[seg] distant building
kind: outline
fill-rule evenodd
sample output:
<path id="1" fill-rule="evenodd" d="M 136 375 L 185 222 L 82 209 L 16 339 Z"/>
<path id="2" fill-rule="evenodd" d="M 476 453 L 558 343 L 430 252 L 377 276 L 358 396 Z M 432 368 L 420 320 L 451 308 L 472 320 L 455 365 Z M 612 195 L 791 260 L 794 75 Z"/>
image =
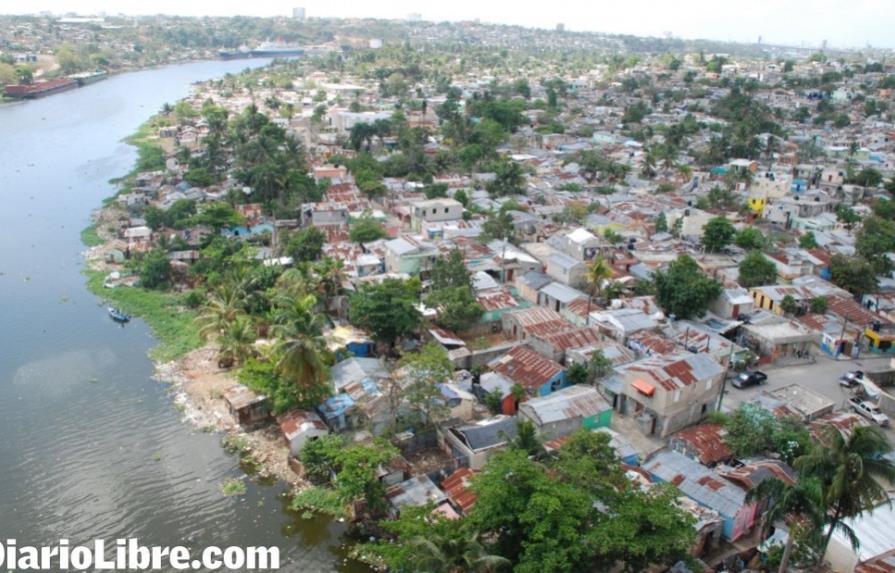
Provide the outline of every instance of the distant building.
<path id="1" fill-rule="evenodd" d="M 379 49 L 382 47 L 383 43 L 381 39 L 377 38 L 373 38 L 369 40 L 369 48 L 372 49 Z"/>
<path id="2" fill-rule="evenodd" d="M 556 31 L 559 32 L 563 32 L 565 31 L 565 27 L 564 23 L 557 23 L 556 26 Z"/>
<path id="3" fill-rule="evenodd" d="M 292 11 L 292 15 L 293 19 L 304 20 L 306 17 L 306 11 L 305 7 L 293 7 Z"/>

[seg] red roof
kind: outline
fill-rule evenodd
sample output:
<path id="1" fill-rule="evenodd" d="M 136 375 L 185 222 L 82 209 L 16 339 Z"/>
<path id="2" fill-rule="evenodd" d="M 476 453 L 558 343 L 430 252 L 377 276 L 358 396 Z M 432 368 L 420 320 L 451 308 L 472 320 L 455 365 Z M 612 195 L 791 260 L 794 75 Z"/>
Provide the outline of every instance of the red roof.
<path id="1" fill-rule="evenodd" d="M 564 350 L 587 347 L 599 344 L 604 338 L 600 333 L 598 329 L 594 327 L 583 327 L 547 335 L 540 337 L 552 347 L 558 350 Z"/>
<path id="2" fill-rule="evenodd" d="M 731 459 L 732 454 L 723 438 L 724 433 L 722 425 L 716 424 L 700 424 L 675 433 L 670 439 L 669 444 L 672 448 L 691 457 L 696 457 L 701 464 L 712 465 Z"/>
<path id="3" fill-rule="evenodd" d="M 445 479 L 441 484 L 441 488 L 456 507 L 464 513 L 468 513 L 476 501 L 476 496 L 469 488 L 470 482 L 477 472 L 465 467 L 461 467 Z"/>
<path id="4" fill-rule="evenodd" d="M 504 355 L 488 364 L 492 370 L 503 375 L 527 389 L 538 389 L 563 371 L 562 367 L 554 361 L 544 357 L 526 346 L 517 346 Z"/>

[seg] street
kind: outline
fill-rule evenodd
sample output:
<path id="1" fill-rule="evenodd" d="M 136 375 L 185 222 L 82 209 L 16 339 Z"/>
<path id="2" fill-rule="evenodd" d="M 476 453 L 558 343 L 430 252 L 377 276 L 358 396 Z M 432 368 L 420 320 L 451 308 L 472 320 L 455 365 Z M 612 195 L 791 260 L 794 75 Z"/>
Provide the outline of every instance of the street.
<path id="1" fill-rule="evenodd" d="M 865 356 L 856 360 L 845 360 L 835 361 L 817 352 L 816 362 L 782 367 L 765 367 L 760 369 L 768 375 L 767 383 L 758 386 L 754 386 L 741 390 L 734 387 L 728 382 L 722 401 L 722 411 L 729 412 L 737 408 L 740 403 L 748 401 L 763 392 L 783 387 L 795 383 L 799 384 L 835 401 L 839 410 L 847 409 L 845 405 L 850 394 L 849 390 L 840 386 L 838 380 L 841 375 L 852 370 L 867 370 L 883 368 L 888 365 L 891 356 Z M 895 444 L 895 431 L 891 427 L 884 429 L 891 443 Z"/>

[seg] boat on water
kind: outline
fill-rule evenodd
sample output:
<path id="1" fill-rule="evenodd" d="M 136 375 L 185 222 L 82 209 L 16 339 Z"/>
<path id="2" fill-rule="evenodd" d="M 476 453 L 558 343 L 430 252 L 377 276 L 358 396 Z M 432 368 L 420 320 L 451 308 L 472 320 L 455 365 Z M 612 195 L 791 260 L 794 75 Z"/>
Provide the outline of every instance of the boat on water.
<path id="1" fill-rule="evenodd" d="M 72 74 L 66 77 L 77 82 L 79 86 L 85 86 L 102 80 L 108 78 L 108 73 L 103 70 L 97 70 L 97 71 Z"/>
<path id="2" fill-rule="evenodd" d="M 301 56 L 305 51 L 304 47 L 300 46 L 275 42 L 266 42 L 253 49 L 243 46 L 236 50 L 224 50 L 219 52 L 219 56 L 223 59 L 254 58 L 259 57 L 272 58 Z"/>
<path id="3" fill-rule="evenodd" d="M 75 88 L 79 86 L 78 81 L 68 78 L 54 79 L 25 84 L 11 85 L 5 86 L 4 91 L 6 96 L 17 99 L 33 99 L 42 97 Z"/>
<path id="4" fill-rule="evenodd" d="M 123 324 L 128 322 L 132 318 L 125 313 L 113 307 L 109 307 L 108 312 L 111 318 L 116 322 Z"/>

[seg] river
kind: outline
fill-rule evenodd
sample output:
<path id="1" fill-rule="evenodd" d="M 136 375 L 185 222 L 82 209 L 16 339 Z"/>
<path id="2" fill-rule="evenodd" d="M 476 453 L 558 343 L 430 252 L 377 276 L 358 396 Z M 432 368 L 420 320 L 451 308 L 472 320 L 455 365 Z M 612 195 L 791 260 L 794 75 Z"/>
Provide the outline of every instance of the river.
<path id="1" fill-rule="evenodd" d="M 160 108 L 188 94 L 190 83 L 265 64 L 256 60 L 189 63 L 114 76 L 105 81 L 43 99 L 0 107 L 0 539 L 16 539 L 20 546 L 52 544 L 65 537 L 76 543 L 135 536 L 148 545 L 186 545 L 198 549 L 213 545 L 280 546 L 284 572 L 362 571 L 357 564 L 345 561 L 341 541 L 346 527 L 323 518 L 305 520 L 285 510 L 282 485 L 261 485 L 249 480 L 246 496 L 224 498 L 218 487 L 227 478 L 243 476 L 236 458 L 222 451 L 219 435 L 204 433 L 183 423 L 165 386 L 152 379 L 153 366 L 146 353 L 155 344 L 146 325 L 138 319 L 122 329 L 111 322 L 99 300 L 85 288 L 79 231 L 89 224 L 90 212 L 115 191 L 107 181 L 131 170 L 136 151 L 121 141 Z"/>

